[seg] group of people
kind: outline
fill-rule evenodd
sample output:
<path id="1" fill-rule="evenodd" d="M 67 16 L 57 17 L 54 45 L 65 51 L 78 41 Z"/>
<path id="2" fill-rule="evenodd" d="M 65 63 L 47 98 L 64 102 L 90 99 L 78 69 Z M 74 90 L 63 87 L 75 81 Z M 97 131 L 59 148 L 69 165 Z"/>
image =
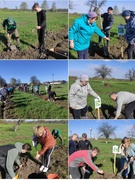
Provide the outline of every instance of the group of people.
<path id="1" fill-rule="evenodd" d="M 41 9 L 38 3 L 34 3 L 33 7 L 32 5 L 32 10 L 37 12 L 37 24 L 36 28 L 38 36 L 38 39 L 39 45 L 37 49 L 39 50 L 39 53 L 43 53 L 45 52 L 46 40 L 46 11 Z M 19 35 L 17 27 L 17 23 L 16 22 L 12 17 L 9 17 L 5 19 L 2 24 L 4 29 L 5 31 L 6 29 L 7 41 L 7 46 L 10 51 L 11 49 L 12 43 L 11 39 L 13 35 L 14 35 L 17 42 L 17 47 L 19 51 L 20 49 L 20 42 Z"/>
<path id="2" fill-rule="evenodd" d="M 70 111 L 72 114 L 74 119 L 89 119 L 89 118 L 86 114 L 88 110 L 87 99 L 87 98 L 89 94 L 93 96 L 93 97 L 101 100 L 101 97 L 94 92 L 89 83 L 89 79 L 88 75 L 84 74 L 83 74 L 71 85 L 69 95 Z M 130 92 L 124 91 L 121 91 L 117 92 L 113 92 L 109 94 L 110 99 L 116 101 L 117 107 L 116 113 L 114 119 L 118 119 L 120 117 L 121 113 L 123 113 L 126 119 L 134 119 L 135 103 L 135 94 Z M 125 106 L 123 111 L 123 105 Z"/>
<path id="3" fill-rule="evenodd" d="M 107 47 L 109 46 L 110 36 L 110 31 L 112 27 L 114 24 L 113 9 L 112 7 L 108 7 L 107 12 L 108 13 L 98 14 L 95 12 L 89 12 L 88 14 L 84 14 L 82 17 L 75 19 L 75 20 L 73 24 L 70 28 L 69 31 L 69 40 L 70 48 L 76 50 L 78 55 L 78 59 L 88 59 L 88 53 L 90 46 L 90 42 L 93 34 L 95 33 L 99 36 L 99 40 L 98 45 L 102 42 L 101 41 L 103 37 L 107 42 Z M 126 32 L 124 36 L 127 41 L 128 45 L 127 49 L 128 59 L 132 59 L 133 58 L 133 54 L 135 50 L 135 13 L 132 11 L 128 10 L 124 10 L 121 15 L 125 20 L 126 24 L 124 26 L 126 30 Z M 96 22 L 98 18 L 99 15 L 100 17 L 101 29 L 97 26 Z M 103 18 L 103 24 L 101 21 L 102 21 L 101 18 Z"/>
<path id="4" fill-rule="evenodd" d="M 93 171 L 95 171 L 100 174 L 104 174 L 103 170 L 100 170 L 98 166 L 94 164 L 95 156 L 96 158 L 100 151 L 99 150 L 97 147 L 93 147 L 93 146 L 89 140 L 87 138 L 87 134 L 85 133 L 82 134 L 82 138 L 78 143 L 78 135 L 75 133 L 74 133 L 69 141 L 69 157 L 68 161 L 69 169 L 69 175 L 74 179 L 89 179 L 89 178 Z"/>
<path id="5" fill-rule="evenodd" d="M 0 89 L 0 101 L 5 102 L 6 102 L 6 97 L 9 95 L 13 94 L 14 92 L 15 87 L 10 85 L 11 84 L 4 84 Z"/>
<path id="6" fill-rule="evenodd" d="M 53 129 L 52 132 L 50 131 L 48 127 L 45 127 L 41 125 L 37 125 L 39 126 L 35 126 L 33 130 L 34 134 L 32 137 L 32 143 L 34 147 L 38 147 L 37 146 L 39 143 L 41 146 L 41 150 L 38 152 L 37 150 L 36 153 L 35 159 L 38 160 L 41 158 L 42 163 L 39 170 L 44 173 L 48 171 L 50 163 L 50 159 L 51 155 L 52 154 L 56 144 L 56 139 L 60 137 L 62 144 L 62 137 L 59 129 Z M 14 144 L 9 144 L 1 146 L 0 147 L 0 171 L 2 171 L 2 178 L 9 179 L 17 179 L 17 178 L 14 171 L 14 163 L 15 163 L 20 167 L 22 166 L 20 160 L 21 153 L 25 154 L 23 153 L 29 152 L 32 150 L 32 146 L 28 143 L 22 144 L 24 143 L 18 142 Z"/>

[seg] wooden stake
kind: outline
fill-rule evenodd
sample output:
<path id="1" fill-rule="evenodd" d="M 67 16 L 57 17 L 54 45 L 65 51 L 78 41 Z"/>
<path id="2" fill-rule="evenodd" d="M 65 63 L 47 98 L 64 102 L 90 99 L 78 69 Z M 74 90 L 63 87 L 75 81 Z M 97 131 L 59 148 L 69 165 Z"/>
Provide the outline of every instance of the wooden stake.
<path id="1" fill-rule="evenodd" d="M 97 109 L 98 113 L 98 119 L 100 119 L 100 108 Z"/>
<path id="2" fill-rule="evenodd" d="M 121 44 L 121 56 L 123 59 L 123 45 L 122 36 L 120 36 Z"/>
<path id="3" fill-rule="evenodd" d="M 114 173 L 116 173 L 116 153 L 114 153 Z"/>

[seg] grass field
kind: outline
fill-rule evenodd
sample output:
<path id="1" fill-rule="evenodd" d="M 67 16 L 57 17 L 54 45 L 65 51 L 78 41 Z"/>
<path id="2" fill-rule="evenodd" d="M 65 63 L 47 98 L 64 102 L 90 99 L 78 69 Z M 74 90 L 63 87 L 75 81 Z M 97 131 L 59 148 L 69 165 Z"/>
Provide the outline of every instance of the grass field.
<path id="1" fill-rule="evenodd" d="M 36 12 L 28 11 L 29 12 L 25 11 L 2 11 L 1 9 L 0 14 L 0 23 L 2 23 L 4 19 L 8 18 L 6 17 L 11 17 L 16 21 L 18 29 L 21 45 L 21 49 L 27 49 L 28 45 L 36 45 L 38 44 L 36 28 L 37 25 Z M 51 31 L 57 32 L 63 29 L 64 26 L 68 24 L 68 15 L 67 13 L 53 12 L 48 12 L 46 13 L 47 21 L 47 31 L 53 30 Z M 3 51 L 3 48 L 5 48 L 6 39 L 5 34 L 6 36 L 6 33 L 1 26 L 0 40 L 1 38 L 0 45 L 0 51 Z M 14 43 L 16 43 L 15 41 Z"/>
<path id="2" fill-rule="evenodd" d="M 130 83 L 130 81 L 126 80 L 116 80 L 106 79 L 103 83 L 102 79 L 94 80 L 95 79 L 90 79 L 90 81 L 89 81 L 92 88 L 101 98 L 101 100 L 102 104 L 100 114 L 102 119 L 109 119 L 107 118 L 113 119 L 114 117 L 114 111 L 116 107 L 116 102 L 112 101 L 109 97 L 109 94 L 112 92 L 126 91 L 134 93 L 134 91 L 133 87 L 135 86 L 135 82 Z M 88 101 L 89 110 L 87 114 L 90 119 L 98 118 L 97 117 L 97 110 L 95 110 L 94 103 L 94 99 L 92 96 L 88 96 Z M 76 78 L 74 77 L 70 77 L 69 80 L 69 87 L 75 82 Z M 125 116 L 120 116 L 120 118 L 123 118 Z M 70 118 L 72 118 L 71 114 L 70 113 Z"/>
<path id="3" fill-rule="evenodd" d="M 68 106 L 67 101 L 68 92 L 67 91 L 67 84 L 62 85 L 57 86 L 53 85 L 51 90 L 55 90 L 57 95 L 59 99 L 58 99 L 54 102 L 50 101 L 49 103 L 47 100 L 42 100 L 43 96 L 47 98 L 48 96 L 45 92 L 44 86 L 41 86 L 40 89 L 40 93 L 43 95 L 38 96 L 31 94 L 33 93 L 27 92 L 20 92 L 16 89 L 14 93 L 8 101 L 6 105 L 5 111 L 4 114 L 5 119 L 19 119 L 17 118 L 25 119 L 23 118 L 30 119 L 66 119 L 68 118 L 68 114 L 67 107 Z"/>
<path id="4" fill-rule="evenodd" d="M 114 24 L 111 30 L 111 37 L 110 46 L 115 46 L 117 42 L 118 45 L 119 43 L 117 29 L 120 24 L 125 24 L 125 23 L 124 19 L 120 16 L 114 16 Z M 91 42 L 90 49 L 97 48 L 99 47 L 97 46 L 98 40 L 98 36 L 97 34 L 93 34 L 92 39 L 91 37 Z M 69 28 L 71 27 L 75 19 L 80 17 L 83 15 L 75 14 L 70 14 L 69 17 Z M 78 58 L 77 57 L 77 55 L 76 51 L 72 50 L 70 50 L 71 57 L 74 59 Z M 99 17 L 97 21 L 97 25 L 100 29 L 101 28 L 100 23 L 100 18 Z"/>
<path id="5" fill-rule="evenodd" d="M 38 124 L 39 124 L 38 122 L 32 123 L 25 123 L 25 122 L 20 125 L 17 131 L 13 131 L 13 128 L 16 123 L 17 122 L 11 123 L 4 123 L 0 122 L 1 131 L 0 134 L 1 138 L 0 143 L 0 145 L 9 144 L 13 144 L 17 142 L 28 143 L 32 145 L 32 143 L 33 127 Z M 68 130 L 68 126 L 67 124 L 59 123 L 43 123 L 42 121 L 41 125 L 46 126 L 48 127 L 51 132 L 54 128 L 59 129 L 63 138 L 63 145 L 67 147 L 68 145 L 68 136 L 67 134 Z M 36 152 L 35 149 L 35 148 L 32 148 L 32 149 L 31 153 L 34 157 Z M 60 142 L 58 138 L 57 141 L 57 145 L 60 145 Z M 42 147 L 38 146 L 39 149 Z"/>

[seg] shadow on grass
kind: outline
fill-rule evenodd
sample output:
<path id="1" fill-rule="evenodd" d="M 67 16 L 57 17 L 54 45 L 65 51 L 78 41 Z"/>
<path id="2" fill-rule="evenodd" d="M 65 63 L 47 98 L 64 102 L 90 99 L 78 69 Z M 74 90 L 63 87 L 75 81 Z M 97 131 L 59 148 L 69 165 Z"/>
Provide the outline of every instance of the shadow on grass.
<path id="1" fill-rule="evenodd" d="M 30 44 L 29 43 L 24 41 L 25 40 L 20 39 L 20 43 L 25 44 L 23 45 L 27 45 L 34 49 L 36 48 L 34 45 Z"/>
<path id="2" fill-rule="evenodd" d="M 114 119 L 115 115 L 114 112 L 116 111 L 116 107 L 115 109 L 112 105 L 102 104 L 101 106 L 101 110 L 105 119 L 109 119 L 113 117 Z"/>
<path id="3" fill-rule="evenodd" d="M 7 46 L 7 39 L 4 33 L 0 33 L 0 41 L 4 42 L 2 43 L 6 45 L 4 46 Z"/>

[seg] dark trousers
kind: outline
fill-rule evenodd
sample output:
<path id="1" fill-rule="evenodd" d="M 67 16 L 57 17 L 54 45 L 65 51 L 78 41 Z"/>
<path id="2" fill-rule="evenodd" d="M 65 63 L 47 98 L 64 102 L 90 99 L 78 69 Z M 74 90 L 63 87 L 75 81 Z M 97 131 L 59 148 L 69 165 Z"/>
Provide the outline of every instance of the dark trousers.
<path id="1" fill-rule="evenodd" d="M 127 105 L 124 110 L 125 115 L 126 119 L 134 119 L 134 117 L 132 117 L 132 114 L 135 109 L 135 101 L 132 102 L 128 104 Z"/>
<path id="2" fill-rule="evenodd" d="M 72 177 L 72 179 L 82 179 L 82 175 L 81 171 L 79 167 L 69 167 L 69 173 Z"/>
<path id="3" fill-rule="evenodd" d="M 82 109 L 73 109 L 73 115 L 74 119 L 81 119 L 82 116 L 83 118 L 86 114 L 88 109 L 87 105 Z"/>
<path id="4" fill-rule="evenodd" d="M 103 31 L 103 32 L 106 36 L 107 37 L 111 38 L 110 37 L 110 29 L 107 31 Z M 99 45 L 101 43 L 102 39 L 103 38 L 99 36 Z M 108 47 L 110 42 L 108 40 L 107 43 L 107 47 Z M 105 41 L 106 41 L 106 40 L 105 39 Z"/>
<path id="5" fill-rule="evenodd" d="M 47 150 L 42 156 L 42 164 L 46 167 L 48 168 L 50 163 L 50 158 L 52 153 L 54 149 L 54 147 L 52 148 Z"/>
<path id="6" fill-rule="evenodd" d="M 46 29 L 44 28 L 42 28 L 38 30 L 38 35 L 39 47 L 39 51 L 42 52 L 45 50 L 46 46 Z"/>
<path id="7" fill-rule="evenodd" d="M 127 48 L 128 59 L 132 59 L 133 58 L 133 54 L 135 50 L 135 46 L 130 44 L 129 44 Z"/>
<path id="8" fill-rule="evenodd" d="M 54 91 L 50 91 L 49 93 L 48 91 L 48 99 L 53 98 L 51 99 L 55 100 L 56 94 Z"/>
<path id="9" fill-rule="evenodd" d="M 0 178 L 5 179 L 11 179 L 11 178 L 7 171 L 5 165 L 6 167 L 6 158 L 4 157 L 0 157 L 0 172 L 2 177 Z"/>
<path id="10" fill-rule="evenodd" d="M 124 167 L 125 163 L 125 161 L 127 165 L 128 161 L 125 157 L 121 157 L 120 162 L 120 172 Z M 122 172 L 121 176 L 125 178 L 126 177 L 128 176 L 128 168 L 126 169 Z"/>
<path id="11" fill-rule="evenodd" d="M 78 59 L 88 59 L 88 47 L 87 49 L 79 51 L 77 51 L 78 55 Z"/>

